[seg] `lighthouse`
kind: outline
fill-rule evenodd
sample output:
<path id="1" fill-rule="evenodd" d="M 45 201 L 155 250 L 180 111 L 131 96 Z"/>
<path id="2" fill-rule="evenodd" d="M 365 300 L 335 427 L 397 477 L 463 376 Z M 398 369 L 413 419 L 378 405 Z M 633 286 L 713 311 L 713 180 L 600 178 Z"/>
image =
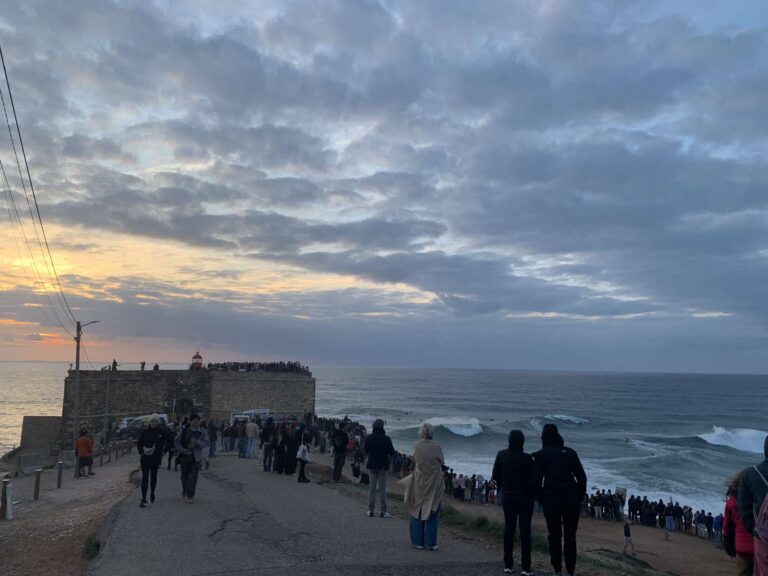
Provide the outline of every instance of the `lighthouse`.
<path id="1" fill-rule="evenodd" d="M 203 365 L 202 361 L 202 357 L 199 352 L 199 350 L 193 355 L 192 360 L 191 369 L 195 370 L 198 369 L 202 369 Z"/>

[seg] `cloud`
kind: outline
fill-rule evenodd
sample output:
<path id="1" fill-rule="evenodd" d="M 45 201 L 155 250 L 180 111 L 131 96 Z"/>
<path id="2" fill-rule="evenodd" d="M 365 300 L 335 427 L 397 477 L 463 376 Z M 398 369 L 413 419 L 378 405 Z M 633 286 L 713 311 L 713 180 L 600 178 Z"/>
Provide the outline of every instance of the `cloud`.
<path id="1" fill-rule="evenodd" d="M 242 337 L 255 337 L 248 323 L 268 317 L 270 328 L 308 344 L 315 335 L 360 330 L 397 348 L 397 334 L 414 333 L 416 320 L 460 333 L 467 324 L 480 335 L 485 321 L 498 339 L 522 328 L 544 347 L 559 339 L 546 333 L 553 325 L 579 344 L 578 326 L 592 326 L 583 340 L 611 347 L 611 339 L 653 339 L 653 325 L 676 337 L 682 349 L 700 337 L 713 349 L 720 329 L 742 343 L 747 358 L 768 316 L 760 286 L 765 285 L 768 172 L 765 135 L 768 21 L 758 8 L 743 7 L 737 16 L 710 6 L 703 15 L 686 3 L 610 2 L 453 2 L 268 2 L 258 7 L 210 2 L 192 4 L 103 2 L 96 6 L 76 0 L 66 3 L 12 3 L 0 18 L 14 94 L 44 217 L 63 231 L 115 234 L 144 246 L 150 261 L 158 245 L 170 243 L 191 255 L 172 269 L 217 312 L 208 326 L 225 340 L 224 322 L 233 322 Z M 140 282 L 128 272 L 109 281 L 83 266 L 68 276 L 75 286 L 109 295 L 111 321 L 151 310 L 155 317 L 142 333 L 173 335 L 160 322 L 180 323 L 176 312 L 189 302 L 182 289 L 157 273 Z M 60 236 L 52 244 L 71 258 L 97 258 L 101 252 L 93 239 L 71 240 Z M 18 202 L 24 202 L 7 136 L 1 136 L 0 152 Z M 252 291 L 247 283 L 259 275 L 280 277 L 278 294 Z M 312 283 L 331 276 L 346 287 L 312 289 Z M 576 360 L 563 351 L 563 367 Z M 199 289 L 213 277 L 217 288 Z"/>

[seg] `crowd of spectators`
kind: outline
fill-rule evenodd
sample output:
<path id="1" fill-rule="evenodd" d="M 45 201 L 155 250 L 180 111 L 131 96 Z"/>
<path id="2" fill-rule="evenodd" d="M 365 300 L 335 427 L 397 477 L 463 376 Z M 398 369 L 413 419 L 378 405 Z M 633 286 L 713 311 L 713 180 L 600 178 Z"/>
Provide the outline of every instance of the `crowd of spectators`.
<path id="1" fill-rule="evenodd" d="M 303 365 L 297 361 L 280 361 L 276 362 L 232 362 L 210 363 L 206 365 L 207 370 L 230 372 L 252 372 L 256 371 L 271 372 L 294 372 L 309 373 L 309 367 Z"/>

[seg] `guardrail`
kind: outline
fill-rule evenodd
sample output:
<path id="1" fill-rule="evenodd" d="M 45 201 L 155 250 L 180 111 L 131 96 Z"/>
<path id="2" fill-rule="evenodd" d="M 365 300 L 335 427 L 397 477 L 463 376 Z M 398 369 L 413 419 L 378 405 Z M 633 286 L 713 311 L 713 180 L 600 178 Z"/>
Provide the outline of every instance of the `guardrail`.
<path id="1" fill-rule="evenodd" d="M 94 465 L 98 456 L 98 467 L 111 463 L 113 455 L 116 462 L 120 457 L 133 453 L 134 441 L 129 439 L 115 442 L 101 446 L 94 452 Z M 13 485 L 12 478 L 7 477 L 2 479 L 2 491 L 0 495 L 0 520 L 13 520 Z M 40 496 L 41 484 L 45 469 L 38 467 L 34 471 L 34 480 L 33 501 L 38 501 Z M 61 489 L 63 484 L 65 463 L 63 453 L 60 453 L 60 458 L 55 466 L 50 469 L 57 471 L 56 489 Z M 76 459 L 74 463 L 75 471 L 74 477 L 78 479 L 80 470 Z"/>

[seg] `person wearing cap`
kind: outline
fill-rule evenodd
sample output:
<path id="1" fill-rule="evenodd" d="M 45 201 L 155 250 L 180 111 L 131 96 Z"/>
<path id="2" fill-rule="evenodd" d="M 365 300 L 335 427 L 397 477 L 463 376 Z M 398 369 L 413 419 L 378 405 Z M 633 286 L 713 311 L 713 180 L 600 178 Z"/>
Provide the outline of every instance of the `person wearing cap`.
<path id="1" fill-rule="evenodd" d="M 157 472 L 162 460 L 165 441 L 165 433 L 159 425 L 161 418 L 158 414 L 151 414 L 149 424 L 141 433 L 137 442 L 137 450 L 140 456 L 140 462 L 142 475 L 141 484 L 141 496 L 140 507 L 147 507 L 147 491 L 150 490 L 150 502 L 155 503 L 155 492 L 157 481 Z"/>
<path id="2" fill-rule="evenodd" d="M 372 425 L 372 433 L 365 438 L 364 447 L 367 458 L 366 466 L 369 472 L 369 493 L 368 516 L 374 517 L 376 488 L 378 483 L 380 494 L 380 514 L 382 518 L 391 518 L 387 508 L 386 494 L 386 483 L 390 462 L 390 458 L 394 456 L 395 451 L 390 437 L 385 432 L 383 419 L 376 419 Z"/>
<path id="3" fill-rule="evenodd" d="M 516 528 L 519 523 L 521 548 L 521 576 L 531 576 L 531 529 L 536 481 L 535 467 L 532 456 L 523 451 L 525 436 L 521 430 L 511 430 L 508 437 L 508 448 L 498 452 L 494 463 L 492 476 L 501 491 L 505 522 L 504 539 L 504 573 L 512 573 L 514 564 L 513 551 Z"/>
<path id="4" fill-rule="evenodd" d="M 580 513 L 580 503 L 586 493 L 587 479 L 582 465 L 577 454 L 573 449 L 566 447 L 556 425 L 550 423 L 543 427 L 541 436 L 542 449 L 533 454 L 536 471 L 537 500 L 542 504 L 549 535 L 550 559 L 556 575 L 562 574 L 563 555 L 565 562 L 566 574 L 570 576 L 574 575 L 576 560 L 576 534 Z"/>
<path id="5" fill-rule="evenodd" d="M 200 416 L 194 412 L 190 417 L 188 426 L 182 428 L 175 440 L 175 447 L 179 457 L 181 469 L 182 499 L 188 503 L 193 503 L 195 494 L 198 474 L 203 457 L 203 450 L 207 449 L 209 445 L 208 433 L 200 425 Z"/>

